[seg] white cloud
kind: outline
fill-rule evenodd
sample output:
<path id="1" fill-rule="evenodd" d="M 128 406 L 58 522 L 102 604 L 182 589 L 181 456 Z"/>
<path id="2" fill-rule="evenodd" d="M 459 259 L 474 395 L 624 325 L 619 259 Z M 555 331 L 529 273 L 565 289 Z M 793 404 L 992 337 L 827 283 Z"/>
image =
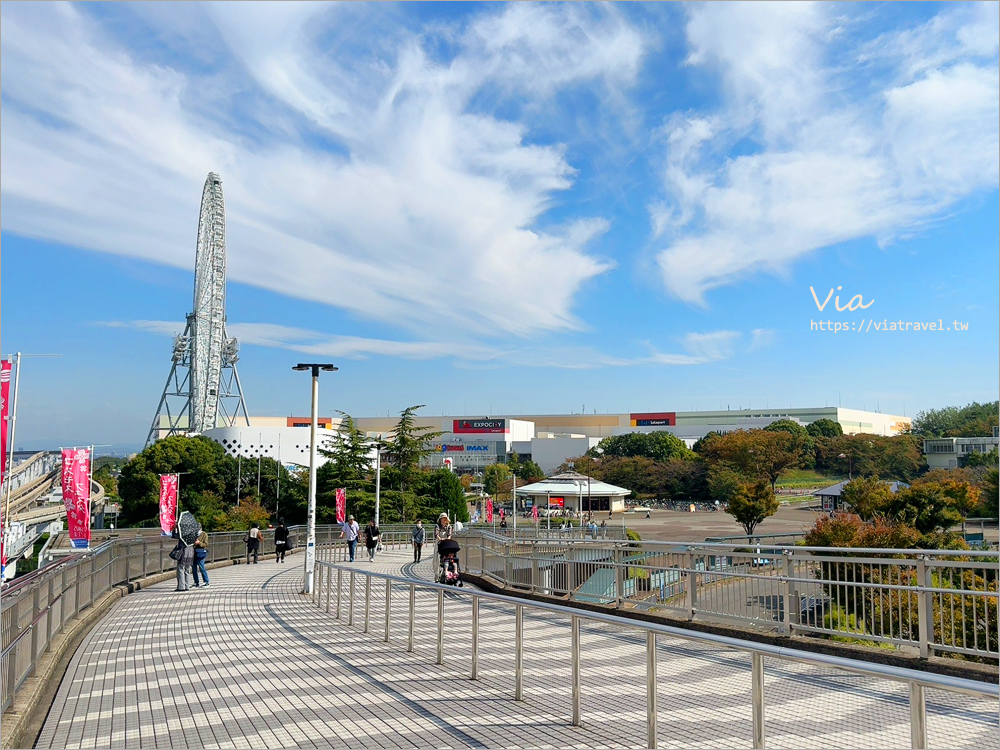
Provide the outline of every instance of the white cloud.
<path id="1" fill-rule="evenodd" d="M 857 57 L 873 61 L 871 46 L 843 65 L 842 18 L 833 16 L 839 6 L 784 3 L 766 4 L 708 4 L 691 6 L 687 32 L 691 50 L 688 62 L 718 71 L 726 95 L 720 111 L 676 116 L 666 123 L 665 196 L 650 205 L 651 224 L 659 248 L 657 259 L 667 292 L 683 300 L 703 304 L 706 291 L 760 271 L 781 272 L 806 253 L 847 240 L 873 236 L 883 243 L 930 221 L 978 190 L 995 188 L 998 181 L 998 86 L 996 64 L 996 10 L 946 12 L 913 32 L 883 40 L 880 64 L 889 66 L 866 91 L 856 78 Z"/>
<path id="2" fill-rule="evenodd" d="M 560 144 L 528 143 L 526 126 L 476 109 L 471 102 L 478 91 L 501 82 L 543 100 L 558 88 L 600 79 L 613 88 L 630 85 L 642 56 L 643 38 L 612 11 L 594 12 L 559 6 L 509 6 L 480 18 L 460 39 L 453 58 L 439 62 L 425 51 L 422 38 L 397 25 L 367 37 L 378 41 L 342 60 L 337 48 L 352 44 L 352 9 L 312 4 L 216 4 L 204 9 L 203 24 L 216 29 L 218 54 L 208 72 L 151 62 L 117 42 L 76 5 L 4 6 L 2 184 L 4 230 L 191 269 L 201 184 L 208 170 L 220 172 L 227 198 L 229 278 L 291 296 L 336 305 L 362 317 L 399 325 L 418 335 L 446 321 L 450 330 L 492 335 L 578 329 L 573 300 L 584 285 L 614 265 L 587 250 L 609 226 L 603 216 L 581 216 L 558 227 L 539 227 L 557 192 L 570 188 L 575 174 Z M 198 26 L 187 17 L 174 31 L 181 34 Z M 547 46 L 565 34 L 558 55 Z M 503 38 L 483 35 L 501 29 Z"/>

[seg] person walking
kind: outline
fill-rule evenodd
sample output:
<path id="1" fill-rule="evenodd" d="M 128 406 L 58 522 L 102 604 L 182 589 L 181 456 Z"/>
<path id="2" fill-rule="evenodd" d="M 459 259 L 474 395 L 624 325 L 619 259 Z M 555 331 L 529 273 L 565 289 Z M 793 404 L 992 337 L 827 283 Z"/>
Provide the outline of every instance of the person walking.
<path id="1" fill-rule="evenodd" d="M 359 526 L 355 520 L 354 515 L 349 515 L 346 523 L 342 525 L 342 530 L 339 538 L 346 539 L 348 545 L 350 562 L 354 562 L 357 543 L 360 532 Z"/>
<path id="2" fill-rule="evenodd" d="M 375 524 L 374 519 L 371 519 L 365 529 L 365 544 L 368 554 L 370 563 L 374 561 L 380 537 L 379 529 Z"/>
<path id="3" fill-rule="evenodd" d="M 440 556 L 440 542 L 451 539 L 453 535 L 453 529 L 450 524 L 447 514 L 442 512 L 438 517 L 435 530 L 435 539 L 438 543 L 438 553 Z"/>
<path id="4" fill-rule="evenodd" d="M 274 535 L 276 563 L 283 563 L 288 547 L 288 540 L 289 532 L 282 518 L 279 518 L 278 525 L 274 531 Z"/>
<path id="5" fill-rule="evenodd" d="M 193 587 L 202 587 L 206 588 L 210 585 L 205 562 L 208 550 L 208 535 L 203 528 L 200 528 L 198 537 L 193 546 L 194 550 L 194 557 L 192 569 Z M 199 574 L 204 583 L 199 585 Z"/>
<path id="6" fill-rule="evenodd" d="M 179 592 L 189 592 L 192 572 L 191 571 L 194 560 L 194 550 L 193 546 L 186 544 L 180 534 L 179 528 L 175 528 L 174 535 L 177 540 L 177 544 L 170 554 L 170 557 L 176 561 L 176 566 L 177 586 L 175 590 Z"/>
<path id="7" fill-rule="evenodd" d="M 251 528 L 244 539 L 247 545 L 246 563 L 250 565 L 250 557 L 253 556 L 253 564 L 257 564 L 262 538 L 260 528 L 258 523 L 254 522 Z"/>
<path id="8" fill-rule="evenodd" d="M 425 530 L 422 524 L 422 520 L 418 519 L 415 526 L 412 531 L 412 540 L 414 551 L 414 562 L 420 562 L 421 558 L 422 549 L 425 539 Z"/>

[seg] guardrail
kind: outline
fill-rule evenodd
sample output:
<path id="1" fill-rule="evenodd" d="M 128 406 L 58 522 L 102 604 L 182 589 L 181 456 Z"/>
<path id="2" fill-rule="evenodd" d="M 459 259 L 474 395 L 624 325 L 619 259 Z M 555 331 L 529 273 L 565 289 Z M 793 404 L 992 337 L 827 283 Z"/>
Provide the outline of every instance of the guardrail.
<path id="1" fill-rule="evenodd" d="M 394 584 L 408 592 L 407 652 L 413 652 L 417 589 L 436 592 L 436 664 L 444 665 L 445 592 L 453 599 L 470 601 L 471 619 L 463 612 L 462 621 L 471 623 L 471 680 L 479 680 L 479 614 L 481 600 L 512 606 L 515 650 L 514 669 L 514 700 L 523 700 L 524 680 L 523 612 L 525 608 L 561 615 L 570 621 L 572 725 L 581 726 L 581 695 L 582 673 L 580 625 L 585 620 L 643 632 L 646 640 L 646 713 L 647 747 L 657 749 L 657 636 L 668 636 L 700 644 L 709 644 L 737 650 L 750 656 L 752 720 L 752 742 L 754 748 L 765 748 L 766 688 L 763 657 L 768 657 L 815 666 L 839 669 L 853 674 L 905 683 L 909 688 L 911 748 L 927 748 L 927 734 L 925 690 L 929 688 L 988 698 L 1000 698 L 1000 690 L 996 685 L 838 657 L 816 654 L 633 620 L 610 614 L 587 612 L 564 605 L 534 602 L 508 596 L 452 587 L 338 565 L 332 560 L 338 546 L 319 551 L 317 584 L 310 600 L 329 615 L 335 600 L 334 618 L 342 620 L 346 587 L 347 626 L 355 625 L 356 575 L 364 576 L 364 633 L 370 632 L 372 579 L 384 581 L 383 642 L 391 642 L 393 622 L 391 604 Z M 552 659 L 548 650 L 543 658 Z"/>
<path id="2" fill-rule="evenodd" d="M 90 550 L 82 550 L 57 562 L 15 580 L 4 588 L 0 610 L 0 710 L 6 711 L 23 682 L 34 673 L 39 659 L 49 648 L 53 640 L 73 618 L 92 605 L 102 595 L 113 588 L 147 576 L 175 569 L 177 563 L 168 557 L 177 540 L 167 537 L 129 538 L 122 535 Z M 247 548 L 243 541 L 245 532 L 211 533 L 206 563 L 245 558 Z M 339 527 L 318 526 L 317 543 L 331 545 L 340 533 Z M 289 527 L 293 548 L 304 545 L 305 527 Z M 264 555 L 274 554 L 273 532 L 265 530 L 260 552 Z"/>
<path id="3" fill-rule="evenodd" d="M 473 530 L 466 534 L 460 559 L 465 570 L 483 575 L 500 586 L 581 601 L 669 614 L 683 618 L 734 622 L 778 631 L 785 635 L 819 634 L 916 648 L 924 659 L 936 654 L 959 654 L 995 662 L 1000 656 L 998 644 L 998 551 L 839 549 L 794 546 L 651 542 L 616 543 L 553 539 L 513 540 Z"/>

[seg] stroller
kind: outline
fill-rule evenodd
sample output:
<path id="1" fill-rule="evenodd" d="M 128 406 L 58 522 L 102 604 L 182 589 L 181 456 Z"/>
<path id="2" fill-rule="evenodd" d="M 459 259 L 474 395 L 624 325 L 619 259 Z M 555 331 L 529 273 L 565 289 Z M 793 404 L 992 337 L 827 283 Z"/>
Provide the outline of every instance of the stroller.
<path id="1" fill-rule="evenodd" d="M 438 582 L 455 586 L 462 587 L 461 572 L 457 554 L 460 550 L 460 545 L 454 540 L 448 539 L 440 542 L 438 549 L 440 557 L 440 570 Z"/>

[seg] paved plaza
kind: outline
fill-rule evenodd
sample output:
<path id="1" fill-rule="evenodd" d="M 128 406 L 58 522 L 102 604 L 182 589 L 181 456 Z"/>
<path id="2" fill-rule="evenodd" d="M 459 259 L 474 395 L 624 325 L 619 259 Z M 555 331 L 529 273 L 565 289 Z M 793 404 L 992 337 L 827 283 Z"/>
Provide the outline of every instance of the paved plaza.
<path id="1" fill-rule="evenodd" d="M 216 569 L 209 589 L 176 594 L 170 581 L 126 596 L 88 636 L 71 662 L 36 747 L 76 748 L 511 747 L 646 747 L 645 640 L 639 631 L 582 624 L 582 727 L 571 726 L 569 621 L 524 609 L 524 701 L 514 701 L 514 608 L 483 601 L 480 613 L 480 680 L 470 681 L 470 601 L 449 594 L 445 604 L 445 666 L 435 665 L 437 594 L 417 591 L 414 653 L 406 653 L 408 598 L 405 587 L 393 588 L 391 643 L 383 643 L 385 594 L 382 582 L 372 582 L 370 633 L 364 634 L 364 577 L 357 576 L 354 626 L 347 626 L 346 598 L 338 621 L 334 596 L 329 614 L 300 594 L 302 556 L 294 554 L 283 566 L 272 561 Z M 765 658 L 766 744 L 774 748 L 909 748 L 907 686 Z M 658 740 L 660 747 L 751 748 L 750 656 L 662 636 L 659 640 Z M 931 748 L 995 748 L 998 737 L 997 703 L 928 690 L 928 737 Z M 429 561 L 413 566 L 409 552 L 386 552 L 374 564 L 359 560 L 354 567 L 431 579 Z"/>

